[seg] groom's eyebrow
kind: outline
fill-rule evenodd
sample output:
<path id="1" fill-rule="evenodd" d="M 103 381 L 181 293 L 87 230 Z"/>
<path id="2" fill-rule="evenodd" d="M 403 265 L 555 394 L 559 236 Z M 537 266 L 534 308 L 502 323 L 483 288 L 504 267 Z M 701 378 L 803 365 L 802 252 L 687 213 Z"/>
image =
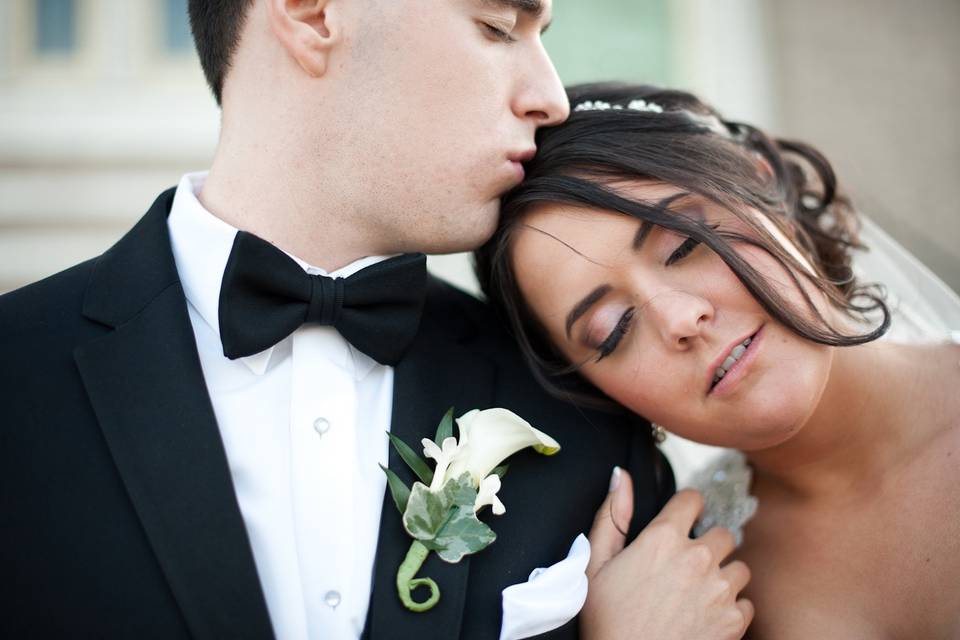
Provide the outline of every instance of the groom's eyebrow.
<path id="1" fill-rule="evenodd" d="M 541 0 L 482 0 L 483 4 L 494 6 L 498 8 L 503 8 L 516 10 L 530 15 L 531 17 L 538 18 L 543 14 L 544 8 L 543 4 Z"/>
<path id="2" fill-rule="evenodd" d="M 571 338 L 571 331 L 573 324 L 583 316 L 589 309 L 613 288 L 609 285 L 600 285 L 588 294 L 575 305 L 568 314 L 566 319 L 565 326 L 566 336 L 569 341 Z"/>
<path id="3" fill-rule="evenodd" d="M 544 13 L 544 6 L 542 0 L 481 0 L 482 4 L 501 9 L 515 10 L 525 14 L 532 18 L 537 19 L 541 18 Z M 545 32 L 550 26 L 549 20 L 541 27 L 541 33 Z"/>

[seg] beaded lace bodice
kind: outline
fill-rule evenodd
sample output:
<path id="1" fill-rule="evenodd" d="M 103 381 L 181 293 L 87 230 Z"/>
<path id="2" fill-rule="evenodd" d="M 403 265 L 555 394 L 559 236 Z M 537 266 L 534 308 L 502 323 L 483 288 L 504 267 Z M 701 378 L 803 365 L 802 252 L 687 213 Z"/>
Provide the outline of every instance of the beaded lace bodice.
<path id="1" fill-rule="evenodd" d="M 741 452 L 729 449 L 717 457 L 709 464 L 695 473 L 690 479 L 689 486 L 700 491 L 703 495 L 705 504 L 701 518 L 696 524 L 693 531 L 695 537 L 699 537 L 715 526 L 725 527 L 735 535 L 737 546 L 742 543 L 743 527 L 755 513 L 758 505 L 757 498 L 750 494 L 752 472 Z"/>

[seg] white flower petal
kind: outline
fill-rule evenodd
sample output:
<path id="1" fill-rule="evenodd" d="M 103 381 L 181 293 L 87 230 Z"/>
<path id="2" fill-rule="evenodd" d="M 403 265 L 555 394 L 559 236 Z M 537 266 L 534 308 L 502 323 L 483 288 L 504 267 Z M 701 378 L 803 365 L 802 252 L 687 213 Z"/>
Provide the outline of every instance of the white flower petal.
<path id="1" fill-rule="evenodd" d="M 451 436 L 444 439 L 442 443 L 442 451 L 445 456 L 449 457 L 453 457 L 457 451 L 459 445 L 458 444 L 456 438 Z"/>
<path id="2" fill-rule="evenodd" d="M 421 442 L 424 448 L 424 453 L 425 457 L 435 459 L 437 464 L 434 472 L 434 476 L 430 486 L 430 491 L 437 491 L 441 489 L 449 476 L 448 471 L 449 466 L 456 456 L 460 447 L 454 437 L 446 437 L 442 444 L 442 448 L 437 446 L 435 442 L 427 438 L 423 438 Z"/>
<path id="3" fill-rule="evenodd" d="M 426 458 L 439 461 L 443 453 L 440 447 L 438 447 L 430 438 L 423 438 L 421 442 L 423 446 L 423 453 Z"/>
<path id="4" fill-rule="evenodd" d="M 461 435 L 461 445 L 450 466 L 449 473 L 450 477 L 457 477 L 465 471 L 469 471 L 476 487 L 481 480 L 487 477 L 493 469 L 509 456 L 522 449 L 531 446 L 541 454 L 552 455 L 561 449 L 559 443 L 548 435 L 536 429 L 514 413 L 502 408 L 495 408 L 479 412 L 473 411 L 457 420 Z"/>
<path id="5" fill-rule="evenodd" d="M 478 489 L 478 493 L 474 507 L 474 513 L 478 512 L 484 506 L 491 505 L 494 515 L 500 515 L 505 512 L 505 508 L 501 501 L 496 497 L 496 493 L 501 489 L 501 481 L 498 475 L 492 473 L 481 481 Z"/>

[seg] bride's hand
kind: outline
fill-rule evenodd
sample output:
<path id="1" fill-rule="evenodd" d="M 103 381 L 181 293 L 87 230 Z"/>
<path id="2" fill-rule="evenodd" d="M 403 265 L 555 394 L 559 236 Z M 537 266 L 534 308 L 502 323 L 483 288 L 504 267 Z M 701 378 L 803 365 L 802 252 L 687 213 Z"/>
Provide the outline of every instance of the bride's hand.
<path id="1" fill-rule="evenodd" d="M 587 571 L 589 582 L 588 596 L 580 616 L 581 635 L 587 640 L 615 640 L 633 638 L 648 640 L 707 638 L 722 640 L 742 638 L 753 617 L 754 610 L 751 601 L 737 597 L 750 579 L 750 571 L 743 562 L 735 561 L 721 567 L 721 563 L 735 548 L 734 538 L 727 529 L 714 528 L 698 539 L 689 539 L 688 534 L 703 507 L 703 499 L 698 492 L 688 490 L 677 493 L 631 544 L 625 547 L 625 532 L 632 515 L 633 503 L 632 481 L 626 471 L 618 471 L 619 479 L 598 511 L 590 534 L 591 556 Z"/>

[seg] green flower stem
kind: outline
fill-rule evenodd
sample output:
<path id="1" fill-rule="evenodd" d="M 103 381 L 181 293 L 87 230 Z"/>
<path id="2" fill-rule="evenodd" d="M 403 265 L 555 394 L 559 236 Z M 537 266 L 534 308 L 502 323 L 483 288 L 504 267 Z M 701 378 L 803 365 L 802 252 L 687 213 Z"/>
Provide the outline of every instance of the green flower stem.
<path id="1" fill-rule="evenodd" d="M 413 612 L 424 612 L 434 607 L 439 600 L 440 596 L 439 588 L 431 578 L 414 578 L 429 554 L 429 549 L 418 540 L 414 540 L 404 560 L 399 567 L 397 577 L 397 587 L 399 596 L 405 607 Z M 414 601 L 410 594 L 419 586 L 425 586 L 429 587 L 431 594 L 427 600 L 421 603 Z"/>

